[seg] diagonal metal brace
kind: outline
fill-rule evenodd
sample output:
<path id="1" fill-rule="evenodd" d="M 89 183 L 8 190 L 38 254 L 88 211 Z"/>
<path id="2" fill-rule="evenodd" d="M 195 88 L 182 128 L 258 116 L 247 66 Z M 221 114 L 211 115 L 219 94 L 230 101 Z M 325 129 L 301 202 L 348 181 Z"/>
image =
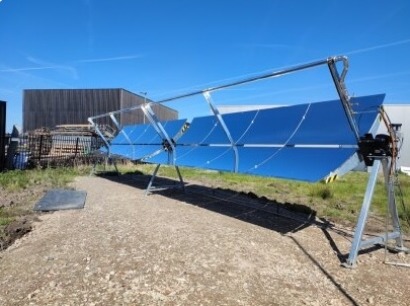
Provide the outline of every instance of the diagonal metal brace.
<path id="1" fill-rule="evenodd" d="M 155 169 L 152 175 L 148 185 L 145 192 L 145 195 L 149 195 L 155 191 L 160 191 L 169 189 L 174 188 L 180 188 L 184 193 L 185 191 L 185 184 L 184 182 L 178 166 L 175 166 L 176 171 L 179 179 L 179 185 L 164 185 L 160 187 L 157 187 L 153 186 L 154 181 L 157 176 L 158 171 L 161 165 L 162 164 L 158 164 Z"/>
<path id="2" fill-rule="evenodd" d="M 234 159 L 233 172 L 237 174 L 239 167 L 239 154 L 238 149 L 227 126 L 222 116 L 219 111 L 213 104 L 212 98 L 210 92 L 206 90 L 203 94 L 203 95 L 219 124 L 220 124 L 226 135 L 234 152 Z"/>

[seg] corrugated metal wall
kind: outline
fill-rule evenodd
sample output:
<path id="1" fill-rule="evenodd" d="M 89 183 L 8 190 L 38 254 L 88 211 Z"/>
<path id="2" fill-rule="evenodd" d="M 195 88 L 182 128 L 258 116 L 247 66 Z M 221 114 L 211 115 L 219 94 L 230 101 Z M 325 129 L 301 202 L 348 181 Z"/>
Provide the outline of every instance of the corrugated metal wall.
<path id="1" fill-rule="evenodd" d="M 145 100 L 145 98 L 125 90 L 121 90 L 121 105 L 120 109 L 128 108 L 139 105 L 143 104 Z M 120 119 L 120 121 L 123 125 L 139 123 L 143 123 L 144 121 L 144 116 L 142 111 L 138 110 L 139 111 L 135 111 L 128 113 L 122 113 Z"/>
<path id="2" fill-rule="evenodd" d="M 153 101 L 144 97 L 135 94 L 126 90 L 121 90 L 121 109 L 128 108 L 133 107 L 131 106 L 139 105 L 144 103 L 146 98 L 146 102 L 153 102 Z M 178 112 L 175 110 L 168 107 L 164 105 L 157 104 L 153 104 L 152 108 L 159 119 L 164 121 L 169 120 L 178 119 Z M 131 113 L 125 113 L 121 114 L 121 123 L 125 125 L 128 124 L 132 124 L 145 122 L 144 119 L 144 115 L 142 111 L 138 110 Z"/>
<path id="3" fill-rule="evenodd" d="M 43 90 L 24 90 L 23 113 L 23 128 L 25 132 L 41 128 L 53 128 L 57 125 L 64 124 L 84 124 L 88 123 L 88 117 L 115 110 L 120 109 L 120 99 L 119 89 L 80 89 L 76 90 L 68 89 L 47 89 Z"/>
<path id="4" fill-rule="evenodd" d="M 178 113 L 177 111 L 162 104 L 154 104 L 153 103 L 152 108 L 160 120 L 168 120 L 177 119 L 178 117 Z"/>
<path id="5" fill-rule="evenodd" d="M 24 132 L 32 131 L 41 128 L 53 128 L 57 125 L 66 124 L 88 124 L 88 117 L 99 115 L 121 109 L 138 105 L 144 102 L 144 98 L 123 89 L 46 89 L 32 90 L 24 90 L 23 113 L 23 128 Z M 161 120 L 176 119 L 178 115 L 176 111 L 170 109 L 164 106 L 156 106 L 158 109 L 158 115 Z M 134 123 L 138 123 L 143 122 L 143 116 L 135 112 L 119 118 L 121 124 Z M 104 123 L 104 119 L 98 123 L 102 124 L 112 124 L 108 117 Z"/>

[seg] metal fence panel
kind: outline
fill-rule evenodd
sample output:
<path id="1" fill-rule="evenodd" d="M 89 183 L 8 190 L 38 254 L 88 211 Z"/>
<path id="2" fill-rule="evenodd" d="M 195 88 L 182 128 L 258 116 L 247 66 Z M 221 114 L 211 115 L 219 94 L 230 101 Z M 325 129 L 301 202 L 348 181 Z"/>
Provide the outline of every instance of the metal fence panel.
<path id="1" fill-rule="evenodd" d="M 99 136 L 76 136 L 41 134 L 43 135 L 30 135 L 17 138 L 3 137 L 5 145 L 4 151 L 5 151 L 6 166 L 0 170 L 24 169 L 38 167 L 72 166 L 78 164 L 91 164 L 101 157 L 93 153 L 104 144 Z M 9 149 L 13 147 L 13 151 Z"/>

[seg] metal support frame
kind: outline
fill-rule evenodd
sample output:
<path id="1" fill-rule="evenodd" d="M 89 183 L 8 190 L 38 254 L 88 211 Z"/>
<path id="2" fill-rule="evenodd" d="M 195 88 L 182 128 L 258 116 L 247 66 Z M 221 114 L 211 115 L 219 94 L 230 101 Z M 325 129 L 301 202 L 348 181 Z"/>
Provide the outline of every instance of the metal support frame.
<path id="1" fill-rule="evenodd" d="M 160 187 L 157 187 L 153 186 L 154 181 L 156 177 L 161 164 L 157 164 L 157 165 L 152 175 L 148 185 L 145 192 L 145 195 L 148 195 L 155 191 L 160 191 L 172 188 L 178 188 L 182 189 L 183 192 L 185 192 L 185 185 L 181 174 L 178 166 L 175 166 L 176 171 L 179 179 L 179 185 L 164 185 Z"/>
<path id="2" fill-rule="evenodd" d="M 155 113 L 150 106 L 150 104 L 146 104 L 141 108 L 145 115 L 148 119 L 154 128 L 163 140 L 164 146 L 165 146 L 168 153 L 168 159 L 169 157 L 168 163 L 174 166 L 176 157 L 175 154 L 175 148 L 173 139 L 170 138 L 168 134 L 165 130 L 160 121 L 155 114 Z"/>
<path id="3" fill-rule="evenodd" d="M 162 139 L 164 147 L 168 154 L 168 164 L 175 165 L 176 153 L 174 144 L 174 140 L 170 137 L 166 131 L 150 106 L 149 102 L 141 108 L 145 115 Z M 145 192 L 145 195 L 148 195 L 155 191 L 159 191 L 172 188 L 180 188 L 185 191 L 183 179 L 178 166 L 175 166 L 176 171 L 179 179 L 179 186 L 171 185 L 158 187 L 154 187 L 153 183 L 156 177 L 161 164 L 158 164 L 155 169 L 152 175 Z"/>
<path id="4" fill-rule="evenodd" d="M 354 113 L 350 101 L 350 97 L 347 91 L 344 81 L 346 75 L 348 70 L 348 61 L 346 57 L 342 56 L 330 58 L 328 60 L 328 67 L 340 99 L 350 126 L 358 142 L 360 140 L 360 136 L 356 121 L 354 118 Z M 336 64 L 338 61 L 342 61 L 343 65 L 343 69 L 341 74 L 339 74 Z"/>
<path id="5" fill-rule="evenodd" d="M 212 111 L 229 137 L 229 133 L 219 112 L 212 104 L 208 98 L 211 92 L 217 91 L 261 80 L 277 77 L 320 66 L 327 65 L 329 69 L 337 91 L 340 98 L 350 125 L 358 141 L 360 139 L 354 118 L 354 114 L 350 103 L 350 99 L 345 86 L 344 81 L 348 68 L 348 59 L 344 56 L 334 56 L 329 58 L 284 69 L 270 72 L 264 74 L 218 86 L 208 88 L 172 97 L 153 102 L 149 102 L 142 105 L 135 106 L 87 118 L 93 127 L 109 148 L 109 143 L 99 129 L 98 125 L 95 120 L 109 116 L 118 128 L 119 124 L 115 118 L 114 115 L 139 109 L 143 111 L 145 115 L 153 126 L 163 138 L 167 140 L 173 150 L 175 146 L 163 128 L 150 106 L 152 103 L 159 104 L 164 104 L 169 102 L 186 98 L 202 94 L 204 95 Z M 343 65 L 343 71 L 339 73 L 336 65 L 341 62 Z M 174 165 L 175 156 L 171 156 L 172 160 L 170 164 Z M 175 155 L 175 150 L 171 153 Z"/>
<path id="6" fill-rule="evenodd" d="M 98 135 L 103 141 L 108 152 L 104 159 L 104 170 L 102 171 L 106 172 L 109 161 L 112 161 L 115 171 L 118 175 L 119 172 L 115 159 L 111 159 L 110 154 L 110 145 L 109 141 L 105 138 L 98 125 L 92 120 L 95 118 L 88 118 L 88 121 L 94 126 L 95 130 Z M 114 113 L 109 113 L 108 115 L 115 125 L 118 130 L 121 131 L 121 127 L 114 115 Z M 97 168 L 97 161 L 95 161 L 89 175 L 93 175 L 97 173 L 96 166 Z M 127 139 L 130 141 L 128 138 Z"/>
<path id="7" fill-rule="evenodd" d="M 168 134 L 157 117 L 155 113 L 152 109 L 149 102 L 144 104 L 136 107 L 129 108 L 100 115 L 88 118 L 88 120 L 94 127 L 97 133 L 103 140 L 106 146 L 108 151 L 106 163 L 110 158 L 110 145 L 108 141 L 104 136 L 95 120 L 109 116 L 112 121 L 115 125 L 119 131 L 121 131 L 121 127 L 115 116 L 117 114 L 137 109 L 141 109 L 145 116 L 156 131 L 159 134 L 163 141 L 164 146 L 168 154 L 168 164 L 174 165 L 176 156 L 174 142 L 172 138 L 170 138 Z M 165 190 L 171 188 L 179 188 L 185 191 L 184 182 L 182 176 L 178 167 L 176 165 L 175 167 L 179 180 L 179 186 L 170 186 L 154 187 L 153 184 L 156 177 L 161 164 L 158 164 L 155 169 L 152 175 L 145 192 L 145 195 L 148 195 L 155 191 Z M 125 137 L 130 144 L 132 143 L 128 136 L 129 135 L 124 134 Z M 114 166 L 117 172 L 118 172 L 116 164 L 114 159 Z M 95 171 L 95 164 L 92 171 L 93 174 Z"/>
<path id="8" fill-rule="evenodd" d="M 202 93 L 209 106 L 211 110 L 221 126 L 229 140 L 232 150 L 233 148 L 234 154 L 234 171 L 232 171 L 236 173 L 238 172 L 239 164 L 239 155 L 238 150 L 233 139 L 229 130 L 225 123 L 223 118 L 219 111 L 213 104 L 212 98 L 210 92 L 206 91 Z"/>
<path id="9" fill-rule="evenodd" d="M 245 79 L 180 95 L 168 98 L 155 102 L 155 104 L 162 104 L 198 95 L 203 95 L 216 119 L 226 134 L 234 151 L 235 159 L 233 167 L 236 173 L 238 169 L 239 159 L 239 155 L 233 139 L 224 121 L 223 117 L 218 110 L 213 104 L 211 93 L 217 91 L 257 81 L 276 77 L 312 68 L 324 65 L 328 66 L 332 79 L 341 102 L 349 125 L 359 143 L 360 137 L 354 111 L 351 100 L 345 85 L 345 78 L 349 68 L 347 56 L 333 56 L 325 59 L 288 68 L 271 72 Z M 114 115 L 130 111 L 137 109 L 141 109 L 147 119 L 163 140 L 163 145 L 168 154 L 168 164 L 175 166 L 176 154 L 174 139 L 170 138 L 151 107 L 154 102 L 151 102 L 141 105 L 123 109 L 109 113 L 110 118 L 118 128 L 119 124 Z M 375 185 L 377 175 L 377 171 L 373 170 L 376 174 L 372 174 L 363 204 L 362 212 L 359 219 L 358 226 L 363 228 L 356 230 L 356 235 L 351 254 L 348 261 L 351 265 L 355 263 L 358 251 L 362 246 L 361 239 Z M 90 117 L 89 122 L 95 127 L 97 132 L 105 142 L 109 151 L 109 144 L 100 131 L 94 120 L 108 116 L 104 114 L 98 116 Z M 147 188 L 147 194 L 151 192 L 153 182 L 161 165 L 157 165 Z M 388 178 L 388 192 L 392 194 L 389 198 L 394 198 L 393 184 Z M 392 199 L 388 201 L 394 204 L 389 204 L 392 210 L 397 209 Z M 183 183 L 178 167 L 175 167 L 182 185 Z M 398 225 L 397 212 L 394 215 L 394 224 Z M 377 163 L 385 163 L 381 158 Z M 381 166 L 374 165 L 374 169 Z M 339 67 L 343 68 L 339 71 Z"/>
<path id="10" fill-rule="evenodd" d="M 116 160 L 115 158 L 111 158 L 109 155 L 105 155 L 107 156 L 104 156 L 103 170 L 103 172 L 108 172 L 107 167 L 109 164 L 111 162 L 114 168 L 114 172 L 117 174 L 119 174 L 120 173 L 117 166 Z M 98 174 L 97 167 L 97 162 L 95 161 L 89 174 L 89 176 Z"/>
<path id="11" fill-rule="evenodd" d="M 396 250 L 404 250 L 403 241 L 394 193 L 394 182 L 391 177 L 389 167 L 391 163 L 391 157 L 382 157 L 380 158 L 375 158 L 367 185 L 366 190 L 354 235 L 349 256 L 343 266 L 350 268 L 355 267 L 359 251 L 362 249 L 377 245 L 383 245 L 387 244 L 389 240 L 396 240 Z M 364 240 L 362 239 L 372 199 L 381 165 L 382 165 L 385 179 L 385 183 L 388 197 L 388 206 L 393 227 L 393 231 L 370 239 Z"/>

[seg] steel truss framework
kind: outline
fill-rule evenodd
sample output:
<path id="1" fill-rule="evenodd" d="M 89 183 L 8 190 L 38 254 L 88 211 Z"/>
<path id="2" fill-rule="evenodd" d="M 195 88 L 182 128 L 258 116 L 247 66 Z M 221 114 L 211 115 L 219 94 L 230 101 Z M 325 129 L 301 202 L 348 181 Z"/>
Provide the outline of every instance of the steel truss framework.
<path id="1" fill-rule="evenodd" d="M 398 249 L 404 250 L 403 242 L 394 194 L 394 183 L 392 177 L 398 150 L 394 144 L 395 136 L 392 129 L 388 126 L 390 140 L 386 146 L 384 142 L 383 153 L 379 155 L 380 148 L 363 135 L 363 131 L 375 133 L 377 126 L 368 124 L 365 126 L 357 120 L 357 111 L 354 104 L 345 87 L 345 79 L 348 69 L 348 59 L 342 55 L 323 60 L 269 73 L 255 77 L 170 98 L 159 101 L 155 103 L 165 103 L 198 95 L 203 95 L 214 117 L 214 122 L 203 126 L 210 129 L 206 137 L 212 134 L 216 125 L 219 129 L 219 135 L 224 134 L 224 143 L 203 143 L 197 139 L 190 142 L 184 142 L 188 137 L 183 132 L 191 125 L 183 119 L 172 122 L 161 122 L 157 117 L 151 106 L 153 102 L 136 107 L 124 109 L 88 118 L 90 122 L 106 144 L 105 152 L 109 157 L 116 154 L 134 160 L 146 161 L 157 164 L 146 189 L 146 195 L 159 189 L 152 186 L 162 163 L 175 167 L 179 180 L 179 188 L 184 189 L 184 183 L 178 166 L 186 164 L 179 161 L 182 157 L 194 150 L 208 152 L 212 151 L 216 157 L 208 159 L 207 164 L 224 155 L 229 150 L 233 157 L 227 160 L 233 164 L 219 168 L 221 170 L 248 173 L 241 168 L 241 155 L 244 151 L 258 148 L 261 152 L 265 150 L 277 150 L 263 161 L 262 165 L 287 148 L 313 149 L 327 150 L 336 148 L 346 150 L 348 155 L 343 155 L 344 163 L 321 179 L 330 180 L 351 170 L 362 160 L 372 165 L 372 169 L 355 232 L 350 252 L 345 267 L 354 267 L 360 250 L 374 245 L 386 243 L 394 238 Z M 281 143 L 257 144 L 241 144 L 240 141 L 255 121 L 250 121 L 249 126 L 241 137 L 233 135 L 228 118 L 220 114 L 218 108 L 214 106 L 211 94 L 216 91 L 244 84 L 287 74 L 315 67 L 322 65 L 327 65 L 341 103 L 344 115 L 344 120 L 350 130 L 345 133 L 352 135 L 354 141 L 347 145 L 328 143 L 314 144 L 310 145 L 289 143 L 290 139 L 295 135 L 310 109 L 311 105 L 307 105 L 301 120 L 287 141 Z M 369 240 L 362 240 L 364 230 L 376 183 L 377 175 L 382 164 L 385 175 L 385 181 L 388 198 L 388 204 L 394 230 L 386 235 Z M 144 125 L 140 125 L 131 130 L 121 126 L 115 116 L 120 114 L 133 111 L 138 109 L 143 112 L 149 123 Z M 109 116 L 120 132 L 113 140 L 107 140 L 99 129 L 98 119 Z M 138 138 L 139 142 L 129 135 L 136 131 L 145 132 L 153 128 L 153 133 L 147 133 L 154 136 Z M 337 67 L 338 62 L 342 64 L 343 68 L 340 74 Z M 193 165 L 197 167 L 202 167 L 200 163 L 196 161 Z M 318 180 L 318 177 L 310 177 L 308 181 Z M 212 119 L 202 118 L 203 123 Z M 306 179 L 296 175 L 295 179 Z M 114 153 L 116 147 L 121 149 Z M 265 171 L 258 175 L 266 175 Z M 364 111 L 361 116 L 367 116 Z"/>

